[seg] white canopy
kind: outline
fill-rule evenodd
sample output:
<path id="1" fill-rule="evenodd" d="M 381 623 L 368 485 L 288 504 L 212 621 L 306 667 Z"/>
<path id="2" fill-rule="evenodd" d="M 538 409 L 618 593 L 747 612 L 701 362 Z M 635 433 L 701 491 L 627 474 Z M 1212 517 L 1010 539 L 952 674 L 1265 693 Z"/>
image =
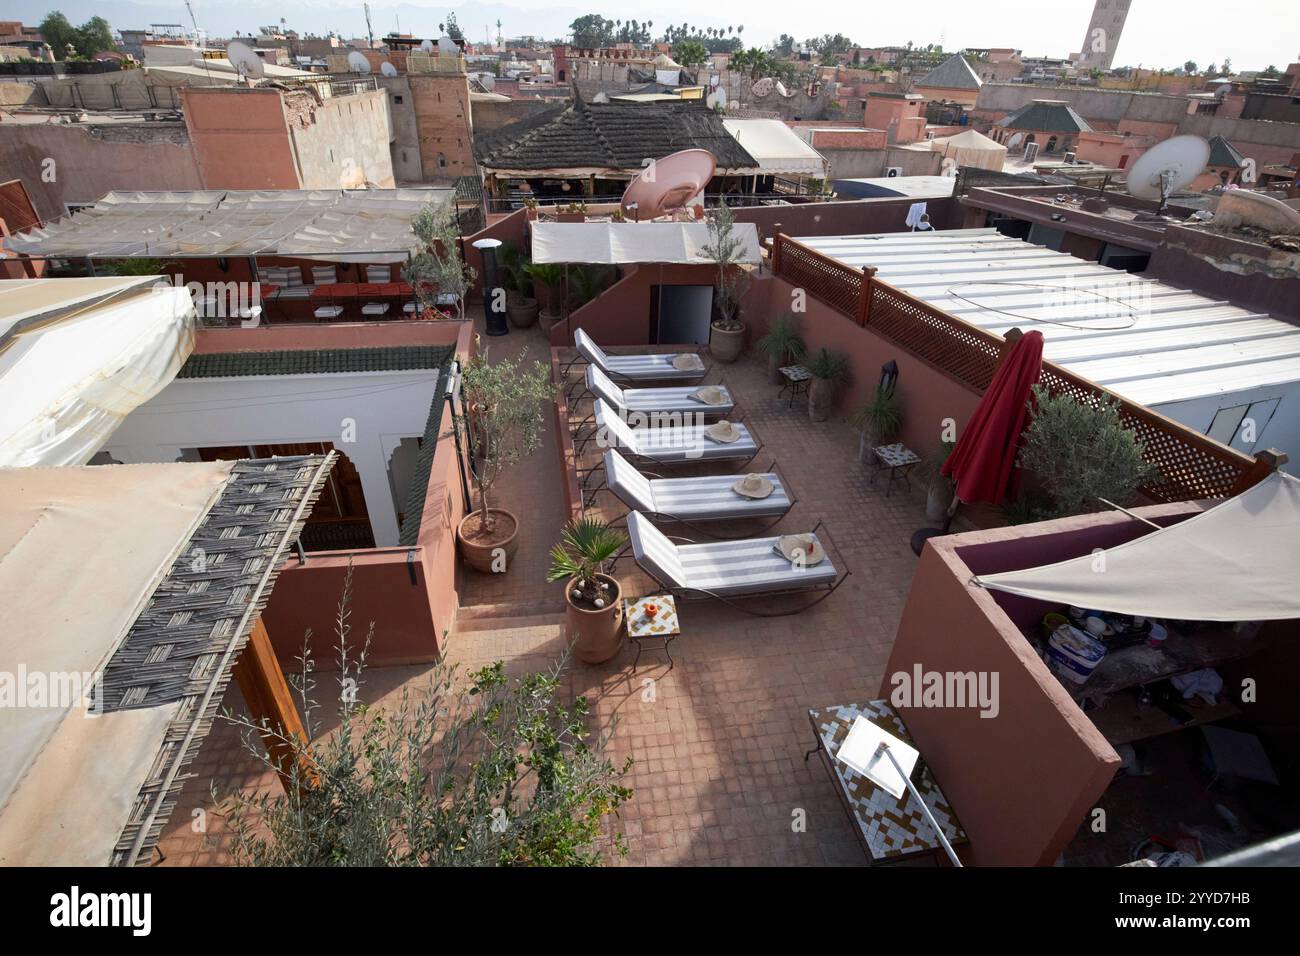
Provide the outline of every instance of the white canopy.
<path id="1" fill-rule="evenodd" d="M 1177 524 L 1104 551 L 1037 568 L 975 577 L 982 587 L 1060 604 L 1149 617 L 1212 621 L 1256 621 L 1300 618 L 1300 480 L 1279 470 L 1244 493 Z"/>
<path id="2" fill-rule="evenodd" d="M 532 258 L 535 263 L 604 264 L 660 263 L 677 264 L 704 264 L 714 261 L 701 249 L 711 241 L 706 223 L 656 222 L 630 223 L 596 222 L 575 223 L 537 222 L 533 226 Z M 757 227 L 751 223 L 735 223 L 735 234 L 744 243 L 736 261 L 747 264 L 757 264 L 761 258 Z"/>
<path id="3" fill-rule="evenodd" d="M 958 165 L 1000 171 L 1005 163 L 1007 148 L 974 129 L 968 129 L 962 132 L 949 137 L 937 138 L 930 141 L 931 150 L 943 153 L 944 157 L 953 159 Z"/>
<path id="4" fill-rule="evenodd" d="M 174 377 L 193 350 L 195 309 L 189 292 L 155 277 L 12 280 L 0 283 L 0 467 L 86 464 L 130 412 L 159 393 Z"/>
<path id="5" fill-rule="evenodd" d="M 730 134 L 758 163 L 757 168 L 734 170 L 739 174 L 780 175 L 804 175 L 821 178 L 826 178 L 828 166 L 823 156 L 783 121 L 774 119 L 740 119 L 724 118 L 723 123 Z"/>

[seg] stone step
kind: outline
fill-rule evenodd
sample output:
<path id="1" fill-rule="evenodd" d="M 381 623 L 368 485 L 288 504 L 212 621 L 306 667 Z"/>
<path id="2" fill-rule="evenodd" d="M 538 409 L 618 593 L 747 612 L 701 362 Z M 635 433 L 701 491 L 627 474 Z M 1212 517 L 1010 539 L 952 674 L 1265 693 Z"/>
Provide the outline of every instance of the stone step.
<path id="1" fill-rule="evenodd" d="M 484 604 L 467 606 L 459 609 L 453 632 L 463 633 L 490 630 L 504 630 L 534 627 L 553 627 L 562 625 L 565 619 L 564 605 L 553 602 L 542 604 L 525 605 L 517 604 Z"/>

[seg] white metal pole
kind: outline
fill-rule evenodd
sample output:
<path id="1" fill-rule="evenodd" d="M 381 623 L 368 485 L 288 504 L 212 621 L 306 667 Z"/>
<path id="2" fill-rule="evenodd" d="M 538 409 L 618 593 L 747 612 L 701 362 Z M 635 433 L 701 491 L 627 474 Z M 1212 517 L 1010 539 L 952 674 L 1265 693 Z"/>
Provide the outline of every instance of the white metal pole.
<path id="1" fill-rule="evenodd" d="M 925 816 L 935 832 L 943 848 L 955 867 L 959 868 L 963 866 L 945 835 L 943 830 L 918 791 L 892 752 L 887 742 L 882 741 L 879 746 L 889 759 L 902 778 L 908 790 L 920 806 Z"/>

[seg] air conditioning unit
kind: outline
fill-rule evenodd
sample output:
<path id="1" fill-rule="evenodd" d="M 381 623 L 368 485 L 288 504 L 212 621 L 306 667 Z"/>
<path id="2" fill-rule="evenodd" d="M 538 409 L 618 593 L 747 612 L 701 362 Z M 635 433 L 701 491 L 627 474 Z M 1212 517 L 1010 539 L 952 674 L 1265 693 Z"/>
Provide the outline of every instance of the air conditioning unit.
<path id="1" fill-rule="evenodd" d="M 903 176 L 903 167 L 891 166 L 886 168 L 886 178 L 895 178 Z"/>
<path id="2" fill-rule="evenodd" d="M 1024 158 L 1025 162 L 1032 163 L 1036 160 L 1039 150 L 1039 144 L 1035 142 L 1027 145 L 1025 149 Z"/>

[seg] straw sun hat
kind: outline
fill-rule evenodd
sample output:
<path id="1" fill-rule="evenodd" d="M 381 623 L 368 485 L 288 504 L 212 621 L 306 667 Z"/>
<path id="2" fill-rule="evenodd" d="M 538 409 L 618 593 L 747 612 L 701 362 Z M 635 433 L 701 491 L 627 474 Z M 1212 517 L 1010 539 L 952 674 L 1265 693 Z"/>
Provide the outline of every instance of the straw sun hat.
<path id="1" fill-rule="evenodd" d="M 691 397 L 698 401 L 710 405 L 719 405 L 727 402 L 727 396 L 725 392 L 717 386 L 705 386 L 692 393 Z"/>
<path id="2" fill-rule="evenodd" d="M 804 566 L 814 566 L 826 558 L 824 549 L 814 535 L 810 533 L 801 534 L 780 536 L 776 543 L 776 550 L 793 563 L 801 561 Z"/>
<path id="3" fill-rule="evenodd" d="M 673 367 L 680 371 L 686 371 L 697 370 L 703 367 L 702 361 L 697 354 L 683 353 L 675 356 L 672 360 Z"/>
<path id="4" fill-rule="evenodd" d="M 732 423 L 724 419 L 717 422 L 705 429 L 705 435 L 715 441 L 723 443 L 731 443 L 737 441 L 741 435 L 740 430 Z"/>
<path id="5" fill-rule="evenodd" d="M 734 492 L 748 498 L 759 499 L 768 497 L 774 491 L 774 486 L 772 482 L 761 474 L 751 473 L 740 477 L 731 487 Z"/>

